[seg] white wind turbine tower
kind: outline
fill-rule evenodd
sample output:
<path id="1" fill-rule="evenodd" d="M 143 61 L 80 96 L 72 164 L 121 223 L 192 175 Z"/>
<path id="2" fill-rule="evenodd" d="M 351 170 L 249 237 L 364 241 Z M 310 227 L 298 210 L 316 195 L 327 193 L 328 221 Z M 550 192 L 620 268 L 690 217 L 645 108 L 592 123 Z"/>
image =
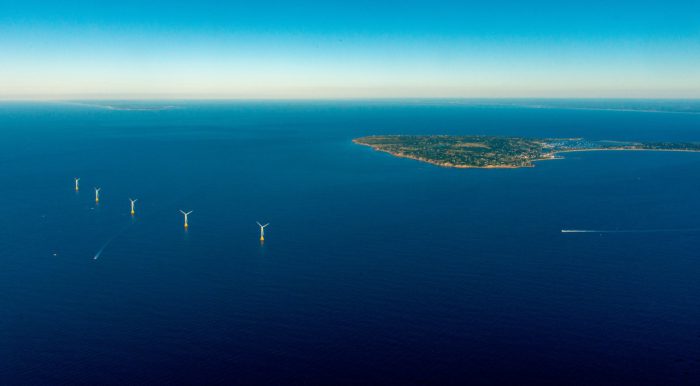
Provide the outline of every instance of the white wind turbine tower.
<path id="1" fill-rule="evenodd" d="M 78 191 L 79 189 L 79 182 L 80 178 L 76 177 L 74 178 L 75 184 L 75 191 Z"/>
<path id="2" fill-rule="evenodd" d="M 263 225 L 259 222 L 255 222 L 259 225 L 260 229 L 260 241 L 263 242 L 264 240 L 264 228 L 268 226 L 270 224 L 268 223 L 264 225 Z"/>
<path id="3" fill-rule="evenodd" d="M 96 187 L 94 188 L 95 192 L 95 202 L 98 203 L 99 203 L 99 193 L 101 189 L 101 188 Z"/>
<path id="4" fill-rule="evenodd" d="M 131 215 L 134 215 L 135 213 L 135 202 L 139 201 L 137 200 L 139 199 L 133 199 L 129 198 L 131 205 Z"/>
<path id="5" fill-rule="evenodd" d="M 188 228 L 188 215 L 192 213 L 194 211 L 185 212 L 182 210 L 179 211 L 184 215 L 184 227 L 187 228 Z"/>

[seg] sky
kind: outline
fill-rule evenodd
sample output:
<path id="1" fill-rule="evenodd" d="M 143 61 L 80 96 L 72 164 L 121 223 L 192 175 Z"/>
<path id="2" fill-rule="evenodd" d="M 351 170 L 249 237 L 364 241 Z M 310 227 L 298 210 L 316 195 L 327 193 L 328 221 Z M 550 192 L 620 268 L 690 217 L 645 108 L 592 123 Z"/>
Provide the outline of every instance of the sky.
<path id="1" fill-rule="evenodd" d="M 700 0 L 686 1 L 607 0 L 567 1 L 444 1 L 440 0 L 268 1 L 231 2 L 209 1 L 70 1 L 0 0 L 0 99 L 200 99 L 451 98 L 700 98 Z"/>

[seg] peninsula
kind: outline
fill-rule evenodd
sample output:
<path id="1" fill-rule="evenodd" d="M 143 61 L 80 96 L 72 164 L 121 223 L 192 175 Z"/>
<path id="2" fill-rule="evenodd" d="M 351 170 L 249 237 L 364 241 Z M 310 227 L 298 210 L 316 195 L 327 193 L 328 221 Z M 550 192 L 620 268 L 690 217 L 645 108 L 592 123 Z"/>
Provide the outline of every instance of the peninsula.
<path id="1" fill-rule="evenodd" d="M 591 141 L 580 138 L 548 138 L 542 139 L 514 137 L 488 136 L 413 135 L 381 135 L 357 138 L 352 141 L 358 144 L 369 146 L 375 150 L 389 153 L 395 156 L 413 159 L 445 167 L 464 168 L 510 168 L 533 167 L 535 161 L 548 160 L 561 158 L 556 154 L 577 151 L 619 151 L 623 150 L 652 151 L 679 151 L 700 152 L 700 143 L 682 142 L 635 142 L 613 141 Z"/>

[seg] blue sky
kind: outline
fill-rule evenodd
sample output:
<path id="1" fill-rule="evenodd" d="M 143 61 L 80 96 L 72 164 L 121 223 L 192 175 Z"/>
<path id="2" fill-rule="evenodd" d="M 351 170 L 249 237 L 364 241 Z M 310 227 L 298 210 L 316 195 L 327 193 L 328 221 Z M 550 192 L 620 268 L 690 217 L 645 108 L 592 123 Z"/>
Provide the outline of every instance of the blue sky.
<path id="1" fill-rule="evenodd" d="M 700 1 L 517 1 L 350 1 L 346 2 L 272 1 L 220 4 L 211 1 L 91 2 L 14 1 L 0 0 L 0 98 L 331 98 L 426 97 L 569 97 L 700 98 Z"/>

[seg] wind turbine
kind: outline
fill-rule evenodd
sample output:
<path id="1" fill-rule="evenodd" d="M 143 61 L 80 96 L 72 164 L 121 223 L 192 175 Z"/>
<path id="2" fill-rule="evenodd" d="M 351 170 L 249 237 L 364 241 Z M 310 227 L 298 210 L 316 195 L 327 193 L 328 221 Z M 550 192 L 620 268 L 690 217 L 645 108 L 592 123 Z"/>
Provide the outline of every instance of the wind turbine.
<path id="1" fill-rule="evenodd" d="M 188 215 L 192 213 L 194 211 L 185 212 L 182 210 L 179 211 L 184 215 L 184 227 L 187 228 L 188 228 Z"/>
<path id="2" fill-rule="evenodd" d="M 101 188 L 96 187 L 94 188 L 95 192 L 95 202 L 98 203 L 99 203 L 99 193 L 101 189 Z"/>
<path id="3" fill-rule="evenodd" d="M 138 199 L 133 199 L 129 198 L 131 205 L 131 215 L 133 216 L 135 213 L 134 206 L 136 201 L 138 201 Z"/>
<path id="4" fill-rule="evenodd" d="M 76 177 L 74 178 L 75 184 L 75 191 L 79 191 L 79 182 L 80 178 Z"/>
<path id="5" fill-rule="evenodd" d="M 270 224 L 268 223 L 264 225 L 263 225 L 256 221 L 260 228 L 260 241 L 263 242 L 264 242 L 264 228 L 268 226 Z"/>

